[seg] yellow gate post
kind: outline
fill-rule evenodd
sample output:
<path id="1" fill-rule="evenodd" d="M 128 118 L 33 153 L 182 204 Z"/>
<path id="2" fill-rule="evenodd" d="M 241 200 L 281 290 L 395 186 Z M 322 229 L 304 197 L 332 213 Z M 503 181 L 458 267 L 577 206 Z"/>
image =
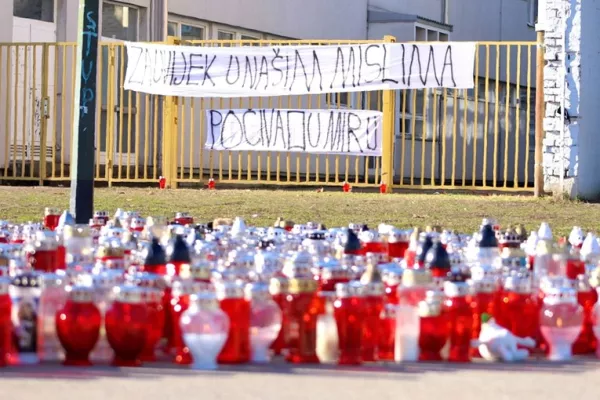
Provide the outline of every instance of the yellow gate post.
<path id="1" fill-rule="evenodd" d="M 544 31 L 538 31 L 537 36 L 537 52 L 536 75 L 535 125 L 535 150 L 534 173 L 534 197 L 540 197 L 543 193 L 544 180 L 543 171 L 543 142 L 544 136 L 543 123 L 545 111 L 544 94 L 544 68 L 545 64 L 544 53 Z"/>
<path id="2" fill-rule="evenodd" d="M 394 150 L 394 140 L 395 134 L 394 130 L 395 110 L 395 90 L 384 90 L 382 97 L 383 124 L 382 128 L 383 132 L 382 145 L 382 159 L 381 182 L 385 184 L 387 189 L 387 193 L 391 193 L 393 188 Z M 388 43 L 393 43 L 397 40 L 392 36 L 385 36 L 384 41 Z"/>
<path id="3" fill-rule="evenodd" d="M 166 181 L 166 188 L 177 188 L 177 158 L 175 153 L 177 148 L 177 98 L 173 96 L 164 96 L 163 101 L 163 122 L 162 170 L 162 174 Z M 179 44 L 180 39 L 170 36 L 167 39 L 167 44 L 172 45 Z"/>
<path id="4" fill-rule="evenodd" d="M 50 99 L 48 95 L 48 86 L 49 76 L 48 72 L 49 68 L 48 61 L 49 53 L 48 49 L 50 44 L 43 44 L 42 57 L 42 85 L 41 92 L 42 105 L 41 103 L 42 111 L 40 121 L 40 178 L 39 182 L 40 186 L 43 186 L 46 175 L 46 162 L 47 156 L 46 149 L 48 120 L 50 117 Z"/>

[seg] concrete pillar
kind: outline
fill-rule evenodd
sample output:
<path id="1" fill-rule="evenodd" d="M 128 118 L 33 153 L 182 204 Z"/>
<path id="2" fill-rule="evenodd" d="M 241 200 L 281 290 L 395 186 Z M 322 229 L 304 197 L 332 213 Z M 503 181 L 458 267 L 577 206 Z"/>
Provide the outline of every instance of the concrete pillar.
<path id="1" fill-rule="evenodd" d="M 0 9 L 2 10 L 0 13 L 0 43 L 12 42 L 13 32 L 13 8 L 14 0 L 0 0 Z"/>
<path id="2" fill-rule="evenodd" d="M 600 33 L 597 28 L 600 23 L 600 0 L 541 0 L 540 5 L 540 24 L 545 33 L 545 52 L 544 85 L 546 110 L 544 121 L 545 138 L 543 143 L 544 189 L 555 194 L 565 193 L 571 197 L 578 197 L 590 199 L 600 197 L 600 158 L 598 154 L 600 143 L 596 132 L 600 124 L 600 94 L 593 89 L 600 69 Z"/>

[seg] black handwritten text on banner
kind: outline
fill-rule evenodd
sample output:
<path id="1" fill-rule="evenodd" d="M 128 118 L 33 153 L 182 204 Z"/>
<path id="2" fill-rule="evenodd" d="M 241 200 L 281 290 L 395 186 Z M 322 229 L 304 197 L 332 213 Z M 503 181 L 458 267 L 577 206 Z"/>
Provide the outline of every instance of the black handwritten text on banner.
<path id="1" fill-rule="evenodd" d="M 233 109 L 231 110 L 206 110 L 206 121 L 207 137 L 205 148 L 211 150 L 300 152 L 370 156 L 380 156 L 382 139 L 382 113 L 378 111 L 362 110 L 301 110 L 279 109 Z"/>
<path id="2" fill-rule="evenodd" d="M 153 94 L 193 97 L 234 97 L 296 95 L 395 89 L 414 89 L 443 87 L 465 89 L 474 88 L 474 67 L 475 43 L 470 42 L 426 43 L 418 44 L 382 43 L 330 46 L 310 46 L 304 45 L 257 47 L 252 46 L 224 47 L 177 46 L 149 43 L 126 42 L 128 59 L 124 89 Z"/>

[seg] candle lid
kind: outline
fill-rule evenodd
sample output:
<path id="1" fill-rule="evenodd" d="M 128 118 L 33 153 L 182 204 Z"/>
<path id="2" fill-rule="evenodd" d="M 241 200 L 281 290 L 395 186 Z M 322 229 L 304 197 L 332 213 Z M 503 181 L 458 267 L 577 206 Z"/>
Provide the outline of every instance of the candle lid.
<path id="1" fill-rule="evenodd" d="M 516 248 L 520 248 L 521 241 L 521 237 L 512 227 L 508 227 L 507 229 L 499 234 L 498 243 L 506 246 Z"/>
<path id="2" fill-rule="evenodd" d="M 483 248 L 491 248 L 498 247 L 498 241 L 495 233 L 491 224 L 486 224 L 481 227 L 481 229 L 479 234 L 479 238 L 477 243 L 478 247 Z"/>
<path id="3" fill-rule="evenodd" d="M 472 291 L 475 293 L 479 293 L 490 294 L 495 292 L 498 288 L 498 281 L 495 277 L 491 276 L 486 276 L 481 279 L 473 280 L 475 279 L 470 279 L 466 282 L 472 287 Z"/>
<path id="4" fill-rule="evenodd" d="M 272 277 L 270 280 L 269 290 L 271 294 L 271 295 L 276 296 L 274 295 L 286 294 L 289 290 L 289 282 L 287 278 L 283 277 Z"/>
<path id="5" fill-rule="evenodd" d="M 93 286 L 104 289 L 114 288 L 114 287 L 123 283 L 124 279 L 122 271 L 116 270 L 105 270 L 97 274 L 92 275 Z"/>
<path id="6" fill-rule="evenodd" d="M 113 288 L 113 293 L 115 296 L 115 301 L 122 303 L 131 304 L 136 304 L 143 303 L 144 300 L 143 295 L 144 289 L 136 286 L 130 285 L 121 285 Z"/>
<path id="7" fill-rule="evenodd" d="M 573 288 L 569 286 L 555 286 L 547 288 L 544 292 L 545 294 L 543 302 L 547 305 L 568 304 L 577 304 L 577 291 Z"/>
<path id="8" fill-rule="evenodd" d="M 66 287 L 66 291 L 70 300 L 76 303 L 89 303 L 93 302 L 94 298 L 94 292 L 92 287 L 86 286 L 73 285 Z"/>
<path id="9" fill-rule="evenodd" d="M 64 227 L 63 233 L 65 240 L 72 238 L 86 238 L 91 237 L 91 231 L 88 225 L 70 225 Z"/>
<path id="10" fill-rule="evenodd" d="M 190 251 L 182 235 L 176 235 L 174 240 L 170 241 L 166 249 L 167 261 L 171 263 L 179 262 L 180 263 L 191 263 Z"/>
<path id="11" fill-rule="evenodd" d="M 418 307 L 418 313 L 421 318 L 434 317 L 440 316 L 442 312 L 443 295 L 440 291 L 436 290 L 428 290 L 426 293 L 425 299 L 419 302 Z"/>
<path id="12" fill-rule="evenodd" d="M 585 274 L 581 274 L 577 276 L 577 277 L 574 281 L 574 285 L 575 289 L 579 292 L 588 292 L 592 290 L 592 287 Z"/>
<path id="13" fill-rule="evenodd" d="M 284 265 L 283 272 L 288 278 L 299 278 L 310 277 L 312 280 L 312 271 L 313 263 L 312 256 L 306 251 L 304 247 L 300 247 L 297 252 L 287 259 Z"/>
<path id="14" fill-rule="evenodd" d="M 244 287 L 244 291 L 246 300 L 251 301 L 266 301 L 271 299 L 270 287 L 268 283 L 262 282 L 252 282 L 254 283 L 249 283 Z"/>
<path id="15" fill-rule="evenodd" d="M 39 276 L 39 283 L 41 288 L 43 289 L 60 287 L 65 285 L 67 276 L 63 272 L 62 274 L 56 273 L 41 273 Z"/>
<path id="16" fill-rule="evenodd" d="M 288 292 L 291 294 L 296 294 L 313 293 L 317 291 L 318 285 L 317 281 L 310 277 L 305 277 L 301 278 L 293 278 L 289 279 L 288 284 Z"/>
<path id="17" fill-rule="evenodd" d="M 60 209 L 53 207 L 46 207 L 44 211 L 45 215 L 48 216 L 52 215 L 57 216 L 55 215 L 60 215 Z"/>
<path id="18" fill-rule="evenodd" d="M 199 280 L 210 280 L 214 267 L 214 263 L 205 259 L 198 259 L 193 262 L 190 267 L 190 274 L 192 279 Z"/>
<path id="19" fill-rule="evenodd" d="M 211 310 L 220 308 L 219 301 L 215 293 L 210 291 L 206 291 L 208 292 L 197 293 L 190 295 L 190 301 L 196 304 L 199 308 L 206 309 L 211 309 Z"/>
<path id="20" fill-rule="evenodd" d="M 434 244 L 431 235 L 427 234 L 423 234 L 420 239 L 416 251 L 416 258 L 419 263 L 425 263 L 426 257 L 427 254 Z"/>
<path id="21" fill-rule="evenodd" d="M 430 271 L 426 269 L 405 269 L 403 273 L 402 280 L 402 286 L 407 287 L 424 286 L 430 284 L 432 281 L 432 276 Z"/>
<path id="22" fill-rule="evenodd" d="M 244 287 L 240 283 L 236 282 L 226 281 L 222 281 L 215 284 L 216 293 L 217 297 L 220 301 L 228 299 L 244 299 L 245 297 Z"/>
<path id="23" fill-rule="evenodd" d="M 335 286 L 336 295 L 338 298 L 361 297 L 364 295 L 364 287 L 357 280 L 352 282 L 344 283 L 337 283 Z"/>
<path id="24" fill-rule="evenodd" d="M 433 245 L 428 251 L 425 258 L 425 264 L 426 268 L 435 269 L 439 269 L 450 270 L 451 266 L 450 259 L 448 253 L 440 241 L 436 241 Z"/>
<path id="25" fill-rule="evenodd" d="M 175 216 L 176 219 L 189 218 L 191 217 L 191 214 L 188 212 L 177 212 L 176 211 Z"/>
<path id="26" fill-rule="evenodd" d="M 97 248 L 96 254 L 96 258 L 123 258 L 125 254 L 125 251 L 118 240 L 110 240 Z"/>
<path id="27" fill-rule="evenodd" d="M 388 243 L 408 243 L 410 239 L 410 232 L 405 230 L 396 229 L 392 229 L 388 234 L 388 240 L 387 238 Z"/>
<path id="28" fill-rule="evenodd" d="M 334 258 L 327 257 L 320 260 L 315 264 L 319 267 L 320 278 L 325 280 L 340 279 L 345 279 L 349 280 L 352 275 L 352 271 L 347 268 L 340 263 L 340 261 Z"/>
<path id="29" fill-rule="evenodd" d="M 379 269 L 377 264 L 373 263 L 368 263 L 366 267 L 365 272 L 361 275 L 360 279 L 360 283 L 363 287 L 363 294 L 366 296 L 379 296 L 385 294 L 385 286 L 383 282 L 382 275 Z"/>
<path id="30" fill-rule="evenodd" d="M 447 280 L 443 284 L 444 293 L 450 298 L 455 297 L 462 297 L 467 295 L 471 292 L 471 288 L 468 283 L 469 276 L 462 271 L 453 271 L 448 274 Z"/>
<path id="31" fill-rule="evenodd" d="M 147 288 L 153 288 L 163 290 L 166 286 L 166 284 L 164 276 L 157 274 L 145 272 L 138 272 L 131 276 L 130 280 L 136 285 L 140 287 Z"/>
<path id="32" fill-rule="evenodd" d="M 27 272 L 14 277 L 11 284 L 16 287 L 23 288 L 40 288 L 40 277 L 38 273 L 32 272 Z"/>
<path id="33" fill-rule="evenodd" d="M 553 238 L 553 234 L 551 229 L 548 223 L 544 222 L 542 222 L 538 231 L 538 236 L 540 240 L 547 240 L 551 241 Z"/>
<path id="34" fill-rule="evenodd" d="M 580 253 L 583 260 L 587 262 L 594 262 L 600 255 L 600 245 L 595 235 L 590 232 L 585 238 L 581 246 Z"/>
<path id="35" fill-rule="evenodd" d="M 166 254 L 163 248 L 160 243 L 159 239 L 153 236 L 150 246 L 146 248 L 145 255 L 144 266 L 158 266 L 167 264 L 166 258 Z"/>
<path id="36" fill-rule="evenodd" d="M 404 269 L 400 267 L 397 263 L 388 263 L 390 264 L 385 264 L 381 266 L 381 270 L 382 280 L 386 285 L 390 286 L 394 286 L 399 285 L 402 281 Z"/>
<path id="37" fill-rule="evenodd" d="M 358 237 L 354 230 L 348 228 L 346 234 L 344 246 L 344 252 L 347 253 L 353 253 L 357 252 L 361 250 L 362 246 Z"/>
<path id="38" fill-rule="evenodd" d="M 513 274 L 505 278 L 504 283 L 504 290 L 516 293 L 524 294 L 528 294 L 532 292 L 532 284 L 531 279 L 529 276 L 522 274 Z"/>

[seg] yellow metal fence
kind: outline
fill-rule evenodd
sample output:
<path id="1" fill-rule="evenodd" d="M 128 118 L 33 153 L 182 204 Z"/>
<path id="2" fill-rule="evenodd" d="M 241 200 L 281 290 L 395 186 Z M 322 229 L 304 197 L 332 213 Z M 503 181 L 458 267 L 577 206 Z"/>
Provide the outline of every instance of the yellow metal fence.
<path id="1" fill-rule="evenodd" d="M 346 180 L 355 186 L 377 186 L 383 181 L 396 187 L 419 188 L 533 190 L 535 83 L 535 60 L 536 42 L 477 43 L 475 70 L 475 88 L 471 90 L 436 89 L 348 93 L 262 98 L 205 99 L 164 97 L 133 92 L 122 89 L 127 61 L 123 43 L 105 42 L 100 45 L 98 65 L 96 144 L 96 179 L 110 184 L 118 182 L 157 182 L 160 176 L 166 176 L 172 188 L 182 183 L 201 184 L 211 178 L 223 182 L 252 184 L 337 185 Z M 0 180 L 34 180 L 38 182 L 68 180 L 70 176 L 71 142 L 74 101 L 76 53 L 76 43 L 13 43 L 0 45 Z M 383 157 L 333 156 L 297 153 L 213 151 L 204 149 L 206 139 L 205 111 L 218 108 L 291 108 L 314 109 L 347 108 L 381 110 L 384 114 Z M 186 45 L 219 46 L 364 43 L 355 41 L 220 41 L 182 42 L 169 40 Z"/>

